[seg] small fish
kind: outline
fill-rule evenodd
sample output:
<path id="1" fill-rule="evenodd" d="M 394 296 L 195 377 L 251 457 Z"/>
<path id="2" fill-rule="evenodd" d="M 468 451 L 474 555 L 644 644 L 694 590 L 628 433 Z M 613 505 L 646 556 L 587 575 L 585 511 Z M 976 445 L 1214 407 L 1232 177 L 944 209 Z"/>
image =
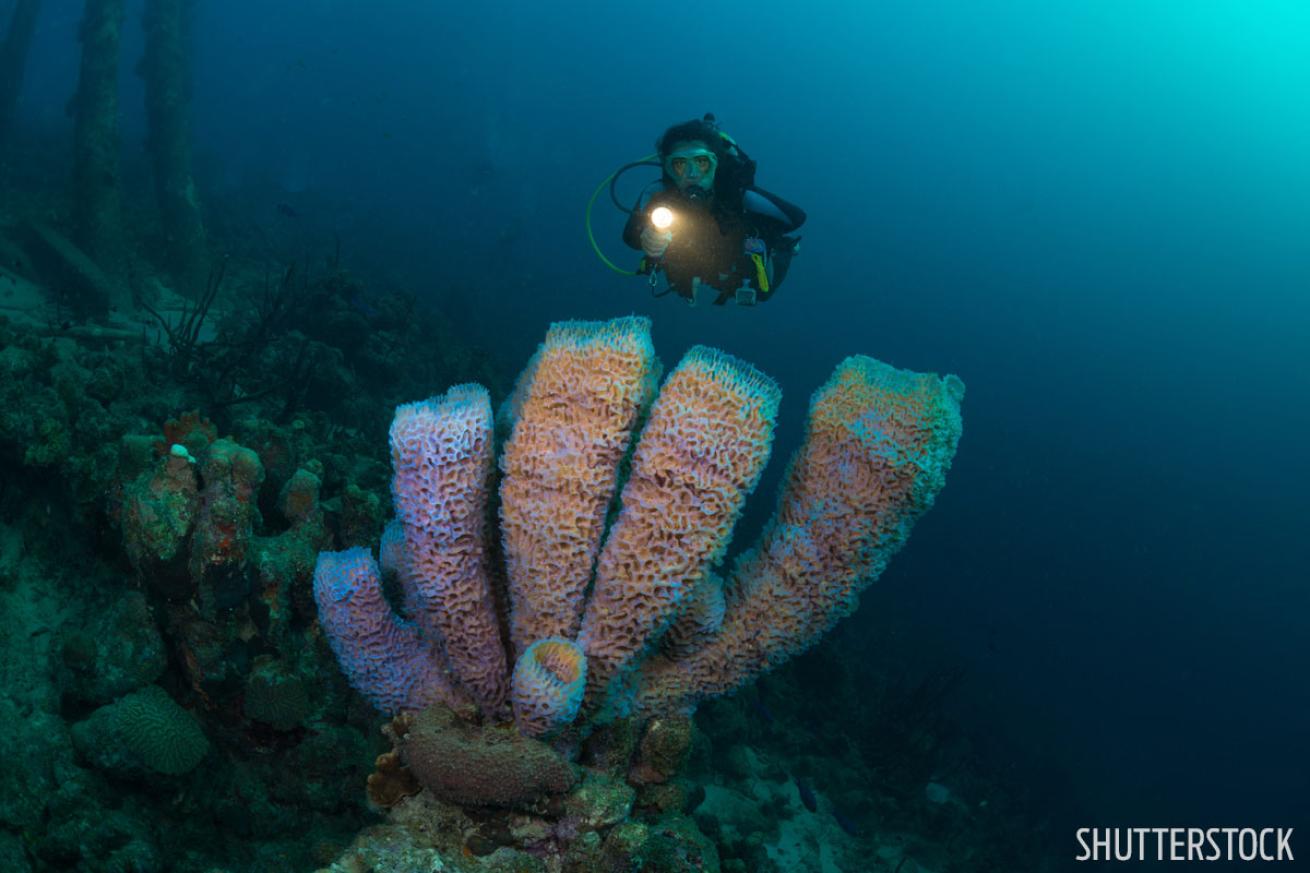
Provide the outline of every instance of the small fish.
<path id="1" fill-rule="evenodd" d="M 798 777 L 794 777 L 794 781 L 801 801 L 805 808 L 811 812 L 816 812 L 817 808 L 817 800 L 813 790 L 806 781 Z"/>
<path id="2" fill-rule="evenodd" d="M 275 207 L 278 213 L 289 218 L 295 218 L 299 217 L 299 212 L 287 202 L 278 202 Z"/>
<path id="3" fill-rule="evenodd" d="M 351 307 L 369 319 L 373 319 L 379 315 L 378 310 L 367 302 L 361 293 L 355 293 L 350 297 L 348 302 Z"/>
<path id="4" fill-rule="evenodd" d="M 832 811 L 833 818 L 841 829 L 851 836 L 855 837 L 859 837 L 859 827 L 854 821 L 840 811 L 834 808 Z"/>

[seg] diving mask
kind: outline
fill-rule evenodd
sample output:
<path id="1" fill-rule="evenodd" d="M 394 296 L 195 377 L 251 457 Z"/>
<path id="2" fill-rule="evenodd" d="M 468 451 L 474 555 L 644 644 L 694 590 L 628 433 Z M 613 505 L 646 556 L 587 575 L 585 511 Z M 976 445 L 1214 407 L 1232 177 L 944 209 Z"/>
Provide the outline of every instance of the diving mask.
<path id="1" fill-rule="evenodd" d="M 712 188 L 718 159 L 714 152 L 698 143 L 680 143 L 664 158 L 664 168 L 667 174 L 677 182 L 679 189 L 685 191 L 695 188 L 700 188 L 707 191 Z"/>

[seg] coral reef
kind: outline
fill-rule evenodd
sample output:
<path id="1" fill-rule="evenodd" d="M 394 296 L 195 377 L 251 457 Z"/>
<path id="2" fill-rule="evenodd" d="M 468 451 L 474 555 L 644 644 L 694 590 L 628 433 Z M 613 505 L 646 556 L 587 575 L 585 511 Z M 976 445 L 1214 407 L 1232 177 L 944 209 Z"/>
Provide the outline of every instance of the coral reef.
<path id="1" fill-rule="evenodd" d="M 243 712 L 249 719 L 266 724 L 276 731 L 290 731 L 302 724 L 313 710 L 307 682 L 286 664 L 269 656 L 262 656 L 257 659 L 246 685 L 243 697 Z"/>
<path id="2" fill-rule="evenodd" d="M 244 869 L 296 873 L 330 862 L 374 816 L 360 788 L 385 745 L 372 713 L 342 680 L 318 626 L 310 581 L 319 551 L 376 541 L 385 519 L 387 416 L 410 377 L 453 384 L 475 377 L 499 385 L 486 362 L 431 313 L 352 281 L 310 279 L 284 284 L 276 313 L 248 304 L 263 286 L 264 264 L 232 262 L 210 310 L 196 314 L 191 349 L 171 349 L 127 309 L 115 310 L 115 326 L 83 321 L 72 301 L 38 298 L 50 289 L 66 290 L 62 261 L 10 225 L 0 227 L 0 552 L 0 744 L 9 763 L 0 779 L 0 868 L 18 870 L 172 870 L 189 873 Z M 277 356 L 298 349 L 302 329 L 313 333 L 326 361 L 303 391 L 285 381 Z M 316 308 L 333 311 L 335 335 L 367 346 L 352 357 L 329 350 L 329 330 L 308 316 Z M 378 307 L 371 315 L 330 301 L 366 292 Z M 144 294 L 176 325 L 175 304 L 152 294 L 148 269 Z"/>
<path id="3" fill-rule="evenodd" d="M 610 777 L 590 772 L 549 816 L 532 811 L 485 811 L 449 804 L 428 791 L 404 800 L 391 810 L 385 822 L 362 832 L 349 849 L 321 873 L 409 873 L 416 870 L 448 870 L 463 873 L 500 873 L 505 870 L 526 873 L 593 873 L 600 871 L 634 873 L 718 873 L 720 868 L 715 846 L 686 814 L 673 812 L 652 820 L 633 819 L 634 789 Z"/>
<path id="4" fill-rule="evenodd" d="M 643 319 L 557 325 L 496 417 L 489 392 L 466 384 L 486 371 L 448 335 L 416 364 L 400 309 L 370 295 L 371 315 L 352 307 L 359 283 L 337 276 L 272 289 L 311 298 L 238 313 L 213 309 L 188 352 L 116 333 L 0 324 L 0 609 L 16 632 L 0 638 L 0 743 L 12 765 L 0 780 L 0 866 L 25 869 L 228 871 L 407 870 L 418 864 L 459 871 L 705 871 L 764 868 L 771 856 L 718 811 L 717 774 L 694 749 L 708 743 L 685 713 L 816 640 L 877 572 L 936 490 L 949 452 L 951 382 L 929 377 L 879 394 L 856 376 L 841 383 L 849 410 L 821 405 L 764 539 L 733 563 L 729 535 L 769 453 L 778 389 L 757 370 L 711 349 L 696 349 L 664 379 Z M 281 388 L 279 361 L 296 356 L 298 330 L 324 346 L 311 382 Z M 385 440 L 388 413 L 421 382 L 465 386 L 421 405 Z M 739 652 L 744 628 L 776 612 L 765 638 L 778 650 Z M 836 780 L 815 785 L 824 825 L 832 835 Z M 377 710 L 406 713 L 380 733 Z M 771 770 L 773 799 L 795 789 Z M 760 820 L 782 808 L 752 795 Z M 238 301 L 250 274 L 231 266 Z M 406 463 L 414 490 L 400 503 Z M 920 414 L 923 433 L 904 424 Z"/>

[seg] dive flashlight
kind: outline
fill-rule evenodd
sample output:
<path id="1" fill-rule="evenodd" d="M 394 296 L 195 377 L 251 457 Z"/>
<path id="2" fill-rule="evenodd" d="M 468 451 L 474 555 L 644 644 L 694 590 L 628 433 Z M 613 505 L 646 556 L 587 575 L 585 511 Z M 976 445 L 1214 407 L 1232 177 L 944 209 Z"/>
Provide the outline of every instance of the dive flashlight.
<path id="1" fill-rule="evenodd" d="M 653 226 L 659 230 L 665 230 L 671 226 L 674 217 L 672 210 L 665 206 L 659 206 L 650 212 L 650 220 Z"/>

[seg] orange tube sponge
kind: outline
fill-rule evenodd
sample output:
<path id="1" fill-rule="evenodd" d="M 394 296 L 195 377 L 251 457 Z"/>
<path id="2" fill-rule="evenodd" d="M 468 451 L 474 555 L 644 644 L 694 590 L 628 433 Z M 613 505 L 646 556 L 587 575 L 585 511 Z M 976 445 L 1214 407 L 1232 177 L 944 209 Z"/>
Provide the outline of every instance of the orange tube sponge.
<path id="1" fill-rule="evenodd" d="M 606 512 L 615 490 L 619 463 L 628 449 L 635 424 L 653 395 L 659 367 L 650 338 L 650 321 L 634 317 L 602 322 L 564 322 L 553 324 L 515 396 L 515 428 L 502 453 L 501 528 L 512 601 L 511 640 L 515 653 L 522 653 L 537 639 L 575 636 L 581 619 L 583 599 L 603 532 Z"/>
<path id="2" fill-rule="evenodd" d="M 881 573 L 891 556 L 903 545 L 915 520 L 930 508 L 944 481 L 961 432 L 960 404 L 965 389 L 960 379 L 901 371 L 862 355 L 845 360 L 812 399 L 805 442 L 791 462 L 776 512 L 757 544 L 737 561 L 731 576 L 725 621 L 714 640 L 682 658 L 655 657 L 643 666 L 636 708 L 647 714 L 688 711 L 700 700 L 728 692 L 814 644 L 837 620 L 855 610 L 860 592 Z"/>
<path id="3" fill-rule="evenodd" d="M 516 723 L 523 734 L 534 737 L 548 737 L 570 724 L 576 716 L 582 701 L 586 683 L 587 663 L 582 650 L 572 641 L 556 638 L 547 638 L 533 643 L 518 659 L 511 681 L 511 697 Z"/>
<path id="4" fill-rule="evenodd" d="M 711 640 L 721 629 L 726 607 L 722 578 L 711 572 L 699 580 L 685 599 L 677 617 L 668 629 L 662 641 L 664 651 L 674 659 L 685 657 Z"/>
<path id="5" fill-rule="evenodd" d="M 485 551 L 487 501 L 494 450 L 490 398 L 485 388 L 471 384 L 456 386 L 434 400 L 398 406 L 390 431 L 394 507 L 404 529 L 405 547 L 419 626 L 438 629 L 452 671 L 486 714 L 495 714 L 503 708 L 506 698 L 507 663 L 500 635 Z"/>
<path id="6" fill-rule="evenodd" d="M 743 504 L 756 485 L 769 456 L 781 392 L 772 378 L 727 354 L 702 346 L 691 349 L 663 385 L 642 433 L 622 495 L 622 509 L 602 552 L 579 639 L 587 654 L 589 675 L 588 707 L 602 702 L 612 680 L 658 639 L 676 616 L 682 599 L 722 557 Z"/>

